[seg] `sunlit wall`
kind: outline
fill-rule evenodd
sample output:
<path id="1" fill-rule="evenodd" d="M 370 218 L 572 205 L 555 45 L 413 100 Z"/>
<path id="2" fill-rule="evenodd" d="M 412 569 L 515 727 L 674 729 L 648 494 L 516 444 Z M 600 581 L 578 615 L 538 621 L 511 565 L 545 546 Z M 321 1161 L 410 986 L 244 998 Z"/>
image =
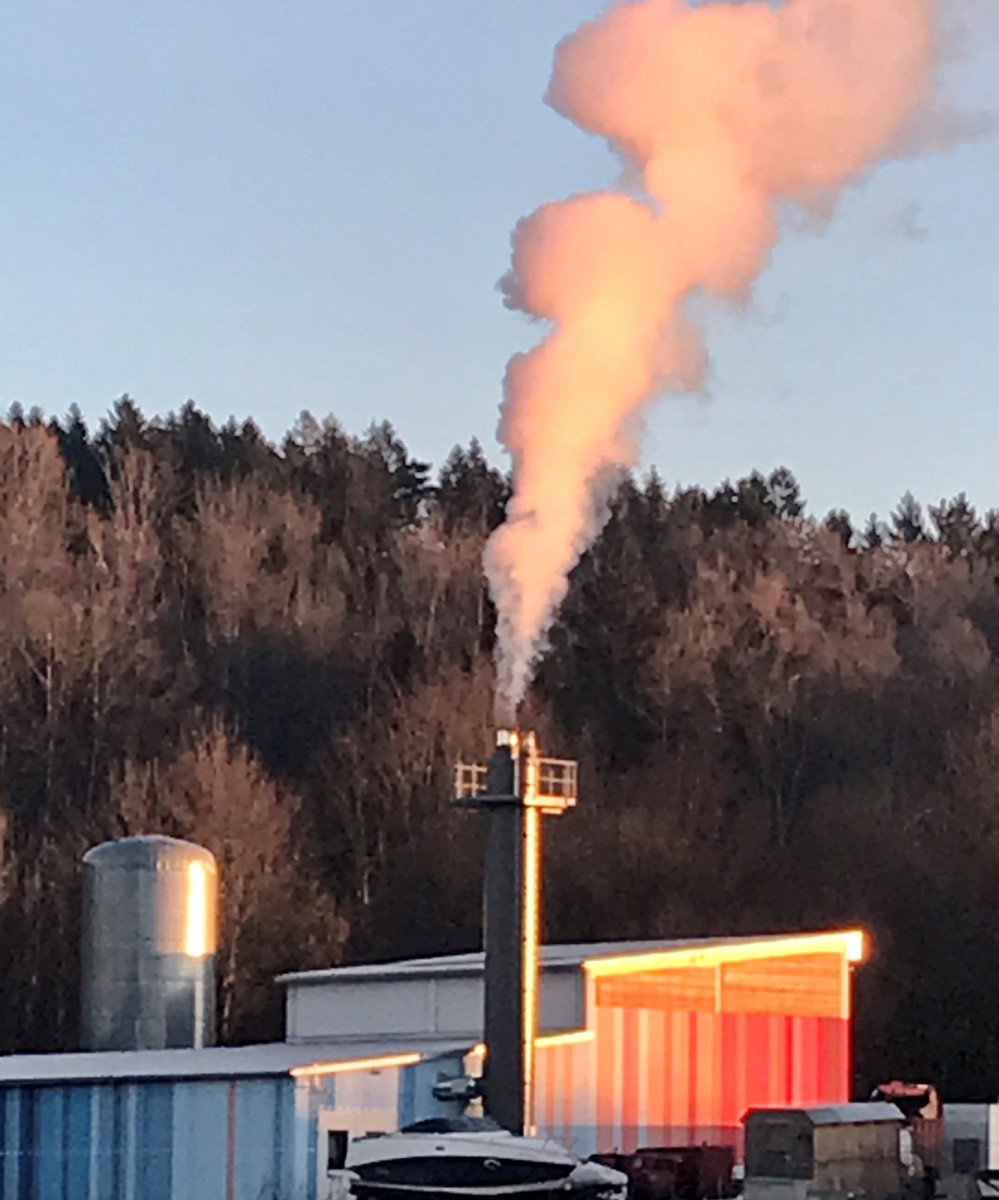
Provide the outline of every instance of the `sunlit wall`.
<path id="1" fill-rule="evenodd" d="M 850 1098 L 851 1056 L 851 961 L 858 957 L 853 943 L 827 943 L 814 953 L 752 956 L 743 945 L 732 961 L 721 951 L 708 962 L 642 968 L 640 958 L 603 972 L 597 962 L 589 980 L 587 1032 L 563 1040 L 549 1039 L 538 1046 L 537 1128 L 568 1141 L 580 1152 L 722 1142 L 741 1148 L 741 1118 L 749 1107 L 843 1102 Z"/>

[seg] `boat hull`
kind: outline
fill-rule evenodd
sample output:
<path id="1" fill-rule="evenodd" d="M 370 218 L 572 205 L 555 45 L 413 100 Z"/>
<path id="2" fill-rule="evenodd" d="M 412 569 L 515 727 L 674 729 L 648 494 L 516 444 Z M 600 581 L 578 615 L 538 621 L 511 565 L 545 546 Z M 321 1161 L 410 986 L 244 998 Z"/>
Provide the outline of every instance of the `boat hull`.
<path id="1" fill-rule="evenodd" d="M 360 1139 L 349 1148 L 347 1167 L 351 1174 L 350 1193 L 358 1200 L 466 1200 L 473 1197 L 488 1200 L 521 1196 L 528 1198 L 570 1197 L 574 1200 L 625 1200 L 628 1177 L 605 1166 L 583 1161 L 553 1140 L 514 1136 L 501 1130 L 477 1131 L 462 1130 L 451 1132 L 404 1130 L 397 1134 Z"/>

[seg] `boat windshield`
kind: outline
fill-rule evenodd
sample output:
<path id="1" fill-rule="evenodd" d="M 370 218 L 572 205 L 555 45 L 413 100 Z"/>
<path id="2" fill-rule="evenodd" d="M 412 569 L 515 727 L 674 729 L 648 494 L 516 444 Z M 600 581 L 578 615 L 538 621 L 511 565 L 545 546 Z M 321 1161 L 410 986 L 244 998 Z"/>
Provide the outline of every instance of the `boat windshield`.
<path id="1" fill-rule="evenodd" d="M 490 1118 L 482 1117 L 460 1116 L 462 1117 L 437 1117 L 424 1119 L 402 1127 L 400 1133 L 427 1133 L 432 1134 L 455 1133 L 492 1133 L 503 1132 L 503 1128 Z"/>

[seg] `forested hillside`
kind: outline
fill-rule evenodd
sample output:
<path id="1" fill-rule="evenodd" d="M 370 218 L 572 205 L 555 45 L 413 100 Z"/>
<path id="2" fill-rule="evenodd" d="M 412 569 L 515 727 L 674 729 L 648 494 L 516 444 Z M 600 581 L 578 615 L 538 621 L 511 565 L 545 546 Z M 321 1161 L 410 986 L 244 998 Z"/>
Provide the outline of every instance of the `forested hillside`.
<path id="1" fill-rule="evenodd" d="M 279 448 L 248 424 L 217 429 L 194 407 L 152 424 L 125 398 L 99 430 L 13 411 L 0 427 L 0 1050 L 65 1048 L 76 1042 L 79 859 L 91 843 L 119 834 L 160 831 L 198 840 L 219 855 L 224 878 L 221 1025 L 230 1042 L 280 1034 L 276 972 L 337 961 L 472 948 L 478 939 L 482 823 L 448 804 L 454 757 L 487 754 L 491 743 L 493 611 L 480 574 L 483 541 L 502 516 L 508 484 L 475 446 L 455 450 L 436 476 L 383 425 L 359 440 L 304 414 Z M 672 493 L 656 477 L 622 484 L 606 532 L 579 566 L 525 714 L 550 751 L 580 758 L 582 805 L 550 831 L 547 862 L 547 936 L 557 940 L 764 932 L 862 921 L 875 934 L 875 956 L 858 983 L 857 1085 L 908 1072 L 937 1079 L 952 1099 L 994 1095 L 999 1086 L 999 515 L 977 516 L 962 497 L 923 513 L 908 496 L 888 522 L 853 531 L 844 514 L 807 518 L 793 476 L 783 469 L 715 490 Z"/>

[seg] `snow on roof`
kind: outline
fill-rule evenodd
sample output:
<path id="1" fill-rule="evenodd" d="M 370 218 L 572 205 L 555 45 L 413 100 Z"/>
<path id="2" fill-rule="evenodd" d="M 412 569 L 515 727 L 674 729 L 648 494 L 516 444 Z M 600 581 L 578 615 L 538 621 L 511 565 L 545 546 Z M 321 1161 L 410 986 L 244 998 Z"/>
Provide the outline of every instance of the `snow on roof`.
<path id="1" fill-rule="evenodd" d="M 793 937 L 810 938 L 815 934 L 775 935 L 688 939 L 556 944 L 540 947 L 541 966 L 548 971 L 579 970 L 586 962 L 676 951 L 715 950 L 776 942 L 784 943 Z M 461 954 L 401 960 L 385 963 L 363 964 L 287 973 L 277 977 L 278 984 L 311 984 L 467 976 L 481 974 L 484 968 L 484 955 L 482 951 Z"/>
<path id="2" fill-rule="evenodd" d="M 384 1043 L 315 1043 L 301 1044 L 273 1043 L 236 1047 L 218 1047 L 187 1049 L 0 1055 L 0 1087 L 13 1084 L 57 1084 L 88 1081 L 228 1079 L 288 1075 L 296 1068 L 306 1068 L 318 1063 L 347 1065 L 354 1062 L 370 1062 L 375 1070 L 375 1060 L 389 1058 L 403 1050 L 432 1058 L 448 1053 L 465 1054 L 470 1047 L 455 1045 L 454 1041 L 408 1039 L 403 1047 Z"/>

